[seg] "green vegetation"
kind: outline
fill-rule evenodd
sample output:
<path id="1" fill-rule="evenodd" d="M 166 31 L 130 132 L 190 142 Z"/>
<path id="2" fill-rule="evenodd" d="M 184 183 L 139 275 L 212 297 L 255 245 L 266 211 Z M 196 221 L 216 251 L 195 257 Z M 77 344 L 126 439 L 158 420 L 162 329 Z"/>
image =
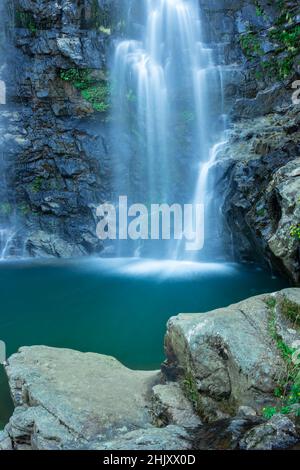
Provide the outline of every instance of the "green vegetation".
<path id="1" fill-rule="evenodd" d="M 110 101 L 109 103 L 110 93 L 110 89 L 107 81 L 97 76 L 97 72 L 90 69 L 84 69 L 73 68 L 61 71 L 60 76 L 62 80 L 70 82 L 76 89 L 80 90 L 82 96 L 86 101 L 90 102 L 94 110 L 98 112 L 104 113 L 108 111 L 110 107 Z"/>
<path id="2" fill-rule="evenodd" d="M 40 191 L 41 191 L 42 188 L 43 178 L 39 176 L 38 178 L 37 176 L 31 184 L 31 190 L 36 193 Z"/>
<path id="3" fill-rule="evenodd" d="M 281 311 L 285 317 L 286 317 L 293 323 L 294 327 L 300 327 L 300 306 L 286 299 L 284 299 L 284 301 L 280 303 Z"/>
<path id="4" fill-rule="evenodd" d="M 270 30 L 256 31 L 255 25 L 249 25 L 248 31 L 241 36 L 240 41 L 241 46 L 244 53 L 247 58 L 255 63 L 256 70 L 255 74 L 257 79 L 270 78 L 274 78 L 278 80 L 284 80 L 291 76 L 295 68 L 296 62 L 300 52 L 300 27 L 294 20 L 296 12 L 290 11 L 290 7 L 285 0 L 281 0 L 277 2 L 279 14 L 278 19 Z M 256 10 L 256 14 L 267 19 L 266 14 L 260 2 L 255 0 Z M 265 40 L 273 45 L 272 51 L 265 54 L 262 45 Z"/>
<path id="5" fill-rule="evenodd" d="M 294 239 L 300 240 L 300 223 L 296 225 L 292 225 L 290 232 L 291 237 L 296 238 Z"/>
<path id="6" fill-rule="evenodd" d="M 274 40 L 280 43 L 283 49 L 293 53 L 299 52 L 300 30 L 300 26 L 296 25 L 287 30 L 288 29 L 279 29 L 271 30 L 269 34 L 270 39 Z"/>
<path id="7" fill-rule="evenodd" d="M 286 0 L 277 0 L 276 2 L 277 8 L 278 8 L 280 12 L 280 16 L 278 18 L 276 22 L 276 25 L 281 25 L 289 23 L 292 23 L 293 19 L 293 15 L 292 11 L 289 6 L 286 5 Z"/>
<path id="8" fill-rule="evenodd" d="M 183 382 L 183 390 L 187 398 L 192 404 L 195 410 L 195 411 L 200 412 L 199 395 L 193 374 L 190 372 L 188 372 Z"/>
<path id="9" fill-rule="evenodd" d="M 258 217 L 264 217 L 266 214 L 266 209 L 264 208 L 260 208 L 262 209 L 257 209 L 256 212 Z"/>
<path id="10" fill-rule="evenodd" d="M 134 103 L 138 100 L 137 99 L 135 92 L 131 89 L 127 92 L 126 98 L 129 103 Z"/>
<path id="11" fill-rule="evenodd" d="M 256 34 L 253 32 L 249 31 L 241 36 L 240 43 L 244 53 L 247 57 L 251 59 L 255 57 L 263 54 L 263 51 L 261 47 L 260 41 Z"/>
<path id="12" fill-rule="evenodd" d="M 32 14 L 28 12 L 17 10 L 15 14 L 15 26 L 18 28 L 22 28 L 27 29 L 31 31 L 34 35 L 37 31 L 37 26 L 34 18 Z"/>
<path id="13" fill-rule="evenodd" d="M 275 298 L 271 298 L 266 302 L 270 312 L 269 329 L 271 337 L 275 342 L 283 360 L 286 365 L 286 370 L 282 377 L 279 377 L 277 386 L 274 391 L 274 396 L 278 401 L 278 406 L 269 407 L 263 408 L 263 414 L 265 418 L 269 419 L 277 413 L 285 414 L 289 414 L 293 412 L 293 405 L 300 405 L 300 365 L 294 359 L 294 355 L 297 350 L 289 347 L 285 342 L 277 330 L 275 310 L 277 304 Z M 296 307 L 295 305 L 285 299 L 280 305 L 282 313 L 286 315 L 290 319 L 294 321 L 294 323 L 299 322 L 300 315 L 299 306 Z M 300 415 L 300 406 L 295 414 Z"/>
<path id="14" fill-rule="evenodd" d="M 96 29 L 101 32 L 105 34 L 110 35 L 112 31 L 112 24 L 111 11 L 107 8 L 100 8 L 98 0 L 92 0 L 91 11 L 91 22 L 88 26 Z"/>
<path id="15" fill-rule="evenodd" d="M 270 73 L 275 73 L 279 79 L 286 79 L 292 73 L 294 64 L 300 50 L 300 26 L 295 25 L 287 29 L 280 29 L 282 28 L 271 30 L 269 33 L 269 39 L 277 44 L 278 44 L 277 55 L 281 53 L 287 54 L 286 56 L 273 61 L 269 63 Z"/>
<path id="16" fill-rule="evenodd" d="M 257 16 L 261 17 L 265 17 L 266 15 L 264 10 L 262 6 L 258 0 L 255 0 L 256 12 Z"/>

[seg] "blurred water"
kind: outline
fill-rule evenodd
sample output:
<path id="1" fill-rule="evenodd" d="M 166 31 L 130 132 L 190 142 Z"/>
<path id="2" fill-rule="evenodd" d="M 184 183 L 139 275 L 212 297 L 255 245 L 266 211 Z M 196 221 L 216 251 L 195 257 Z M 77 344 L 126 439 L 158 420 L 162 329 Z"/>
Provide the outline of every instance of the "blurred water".
<path id="1" fill-rule="evenodd" d="M 210 223 L 211 217 L 209 199 L 213 186 L 209 177 L 210 170 L 218 154 L 216 143 L 224 140 L 224 123 L 222 91 L 222 68 L 217 64 L 215 47 L 211 44 L 207 46 L 202 28 L 203 20 L 198 0 L 139 0 L 138 9 L 135 0 L 127 0 L 127 33 L 116 44 L 112 72 L 113 106 L 112 117 L 112 138 L 114 154 L 114 195 L 117 202 L 119 196 L 127 195 L 130 203 L 141 203 L 146 205 L 166 203 L 170 204 L 199 203 L 206 205 L 206 241 L 214 240 L 214 252 L 210 259 L 215 259 L 219 250 L 215 233 L 216 223 Z M 142 244 L 138 241 L 131 243 L 120 241 L 118 245 L 118 254 L 128 256 L 138 253 L 142 256 L 157 256 L 159 243 L 149 242 Z M 163 244 L 160 256 L 167 258 L 186 258 L 185 244 L 172 241 Z"/>
<path id="2" fill-rule="evenodd" d="M 218 307 L 225 306 L 255 294 L 277 290 L 286 286 L 285 282 L 275 278 L 255 266 L 244 266 L 232 264 L 196 263 L 185 262 L 130 259 L 93 259 L 66 261 L 43 261 L 1 262 L 0 267 L 0 294 L 1 298 L 0 321 L 0 339 L 6 342 L 8 356 L 21 346 L 39 344 L 101 353 L 114 356 L 127 366 L 137 369 L 156 369 L 164 359 L 163 344 L 167 321 L 171 316 L 186 312 L 190 313 L 205 312 Z M 11 412 L 11 408 L 4 376 L 0 374 L 0 423 L 6 421 Z"/>

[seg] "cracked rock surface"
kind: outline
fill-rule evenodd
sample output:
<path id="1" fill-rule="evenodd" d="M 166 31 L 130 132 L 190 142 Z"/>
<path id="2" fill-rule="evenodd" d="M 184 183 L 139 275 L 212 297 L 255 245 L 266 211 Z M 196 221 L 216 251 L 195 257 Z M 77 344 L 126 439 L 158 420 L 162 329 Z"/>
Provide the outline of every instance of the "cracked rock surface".
<path id="1" fill-rule="evenodd" d="M 19 449 L 28 447 L 37 449 L 50 448 L 69 448 L 86 446 L 88 442 L 109 440 L 137 429 L 151 427 L 151 418 L 147 408 L 148 401 L 147 396 L 158 377 L 158 372 L 142 372 L 129 370 L 113 358 L 96 354 L 83 354 L 75 351 L 42 347 L 23 348 L 9 359 L 7 373 L 13 398 L 16 408 L 6 431 L 13 441 L 13 447 Z"/>

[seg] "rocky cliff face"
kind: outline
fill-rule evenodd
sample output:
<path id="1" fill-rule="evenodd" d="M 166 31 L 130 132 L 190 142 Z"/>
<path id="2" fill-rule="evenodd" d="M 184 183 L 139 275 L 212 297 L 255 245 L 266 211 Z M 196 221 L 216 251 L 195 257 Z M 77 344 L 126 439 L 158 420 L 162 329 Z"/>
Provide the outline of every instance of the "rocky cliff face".
<path id="1" fill-rule="evenodd" d="M 8 84 L 7 110 L 5 114 L 3 147 L 6 154 L 8 187 L 11 188 L 7 197 L 6 212 L 12 211 L 15 227 L 19 235 L 10 249 L 11 253 L 23 251 L 31 256 L 74 256 L 101 251 L 101 247 L 95 233 L 95 207 L 109 195 L 110 181 L 107 118 L 109 91 L 107 76 L 106 52 L 117 16 L 113 16 L 115 2 L 104 0 L 100 2 L 93 0 L 75 1 L 63 0 L 59 2 L 20 0 L 6 0 L 12 14 L 8 40 L 12 45 L 13 60 L 6 71 L 5 79 Z"/>
<path id="2" fill-rule="evenodd" d="M 300 153 L 299 144 L 299 104 L 293 103 L 292 99 L 299 74 L 299 53 L 300 16 L 299 1 L 266 2 L 260 1 L 215 2 L 211 3 L 202 2 L 213 27 L 212 35 L 223 43 L 222 56 L 226 64 L 223 73 L 225 100 L 230 119 L 228 143 L 218 164 L 216 185 L 224 201 L 223 212 L 228 229 L 227 245 L 231 244 L 237 259 L 244 261 L 254 260 L 268 264 L 295 283 L 300 283 L 299 238 Z"/>

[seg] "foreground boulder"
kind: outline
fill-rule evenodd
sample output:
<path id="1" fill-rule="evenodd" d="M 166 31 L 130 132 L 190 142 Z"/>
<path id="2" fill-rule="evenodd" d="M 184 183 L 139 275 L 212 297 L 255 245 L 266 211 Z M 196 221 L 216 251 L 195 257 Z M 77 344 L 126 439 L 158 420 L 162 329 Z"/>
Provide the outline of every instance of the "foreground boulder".
<path id="1" fill-rule="evenodd" d="M 160 375 L 156 372 L 142 372 L 129 370 L 113 358 L 95 354 L 84 354 L 80 352 L 43 347 L 24 348 L 10 358 L 6 369 L 13 398 L 16 407 L 13 415 L 0 440 L 1 448 L 28 449 L 60 449 L 110 447 L 126 447 L 126 442 L 138 448 L 144 443 L 149 429 L 149 446 L 160 443 L 161 447 L 186 448 L 185 432 L 177 427 L 172 431 L 156 429 L 152 425 L 152 418 L 149 412 L 149 397 L 152 386 L 156 384 Z M 145 437 L 139 445 L 140 436 Z"/>
<path id="2" fill-rule="evenodd" d="M 261 414 L 263 408 L 274 404 L 274 391 L 281 378 L 286 376 L 287 364 L 278 345 L 278 338 L 289 347 L 299 341 L 300 337 L 292 318 L 288 318 L 288 312 L 300 313 L 300 289 L 288 289 L 273 295 L 263 295 L 249 299 L 232 306 L 203 314 L 180 315 L 171 319 L 168 324 L 168 329 L 165 341 L 167 360 L 163 367 L 163 371 L 167 379 L 180 382 L 204 421 L 212 422 L 236 415 L 241 407 L 251 407 L 255 413 Z M 273 334 L 278 335 L 277 342 Z"/>

